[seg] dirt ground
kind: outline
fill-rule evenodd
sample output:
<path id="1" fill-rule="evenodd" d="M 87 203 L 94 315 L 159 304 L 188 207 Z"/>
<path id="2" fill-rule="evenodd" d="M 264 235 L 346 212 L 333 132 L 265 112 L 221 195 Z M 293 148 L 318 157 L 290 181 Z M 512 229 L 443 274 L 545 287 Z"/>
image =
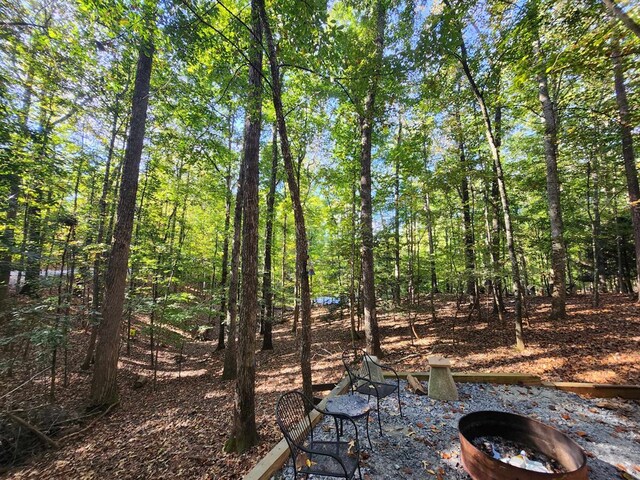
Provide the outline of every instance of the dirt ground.
<path id="1" fill-rule="evenodd" d="M 280 393 L 301 386 L 296 341 L 289 322 L 274 326 L 274 351 L 257 352 L 256 407 L 260 444 L 241 456 L 222 453 L 232 418 L 234 383 L 220 381 L 224 353 L 214 351 L 215 343 L 190 340 L 184 347 L 184 362 L 176 363 L 178 351 L 170 347 L 163 348 L 159 355 L 159 371 L 154 391 L 152 380 L 139 390 L 133 388 L 136 375 L 150 375 L 146 338 L 138 338 L 130 355 L 122 354 L 119 374 L 121 402 L 117 408 L 82 431 L 62 430 L 57 437 L 62 448 L 47 451 L 4 473 L 4 478 L 31 479 L 116 479 L 165 478 L 188 479 L 240 479 L 281 437 L 274 420 L 274 405 Z M 454 358 L 456 371 L 519 372 L 539 375 L 546 380 L 640 384 L 640 306 L 623 295 L 603 294 L 601 308 L 592 309 L 589 296 L 574 296 L 569 299 L 567 320 L 548 321 L 550 305 L 548 298 L 536 297 L 528 299 L 529 324 L 525 326 L 526 351 L 515 351 L 512 315 L 508 315 L 506 325 L 502 325 L 483 305 L 480 312 L 469 314 L 465 307 L 457 309 L 455 300 L 439 297 L 435 301 L 436 320 L 432 319 L 427 301 L 416 311 L 379 311 L 379 320 L 385 361 L 400 370 L 426 370 L 426 356 L 435 352 Z M 312 361 L 314 383 L 334 382 L 342 375 L 341 352 L 350 344 L 348 312 L 329 314 L 325 308 L 314 309 Z M 65 406 L 79 410 L 88 396 L 90 375 L 78 369 L 89 333 L 79 332 L 73 336 L 69 358 L 69 386 L 58 386 L 58 399 Z M 41 384 L 25 387 L 20 394 L 34 397 L 47 386 L 44 377 Z M 1 381 L 2 394 L 12 385 L 5 379 Z M 414 324 L 418 338 L 412 338 L 410 324 Z"/>

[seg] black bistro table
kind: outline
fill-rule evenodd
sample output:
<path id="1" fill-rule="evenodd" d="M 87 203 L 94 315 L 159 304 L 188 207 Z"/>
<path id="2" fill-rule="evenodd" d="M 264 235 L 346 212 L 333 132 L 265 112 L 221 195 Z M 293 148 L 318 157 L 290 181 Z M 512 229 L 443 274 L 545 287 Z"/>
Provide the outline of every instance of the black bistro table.
<path id="1" fill-rule="evenodd" d="M 365 429 L 370 449 L 372 445 L 369 435 L 369 427 L 368 429 L 370 408 L 368 400 L 362 396 L 351 394 L 334 396 L 328 399 L 325 406 L 325 411 L 329 413 L 346 415 L 355 420 L 361 418 L 365 417 Z M 342 419 L 338 430 L 338 420 L 334 417 L 335 424 L 341 437 L 343 428 Z"/>

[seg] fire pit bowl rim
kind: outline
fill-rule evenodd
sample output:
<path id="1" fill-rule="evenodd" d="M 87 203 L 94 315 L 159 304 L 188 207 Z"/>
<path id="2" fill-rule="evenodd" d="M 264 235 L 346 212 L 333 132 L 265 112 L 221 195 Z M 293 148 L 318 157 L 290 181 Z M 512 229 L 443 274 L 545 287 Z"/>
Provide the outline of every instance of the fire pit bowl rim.
<path id="1" fill-rule="evenodd" d="M 578 480 L 588 480 L 587 457 L 583 450 L 577 443 L 562 432 L 537 420 L 521 415 L 506 411 L 488 410 L 478 410 L 467 414 L 461 417 L 458 423 L 458 429 L 461 446 L 461 457 L 464 468 L 475 480 L 510 480 L 514 479 L 531 480 L 551 480 L 555 479 Z M 500 434 L 500 427 L 504 427 L 509 423 L 515 427 L 514 431 L 530 427 L 531 434 L 525 433 L 522 438 L 515 439 L 515 441 L 532 446 L 558 461 L 568 471 L 561 473 L 546 473 L 536 472 L 511 465 L 491 457 L 471 443 L 477 437 L 487 435 L 493 435 L 512 440 L 509 436 Z M 569 468 L 566 461 L 554 455 L 532 442 L 541 433 L 546 433 L 561 441 L 562 445 L 558 445 L 559 449 L 563 447 L 576 465 Z M 486 424 L 498 429 L 494 432 L 490 431 L 469 436 L 475 432 L 478 426 Z"/>

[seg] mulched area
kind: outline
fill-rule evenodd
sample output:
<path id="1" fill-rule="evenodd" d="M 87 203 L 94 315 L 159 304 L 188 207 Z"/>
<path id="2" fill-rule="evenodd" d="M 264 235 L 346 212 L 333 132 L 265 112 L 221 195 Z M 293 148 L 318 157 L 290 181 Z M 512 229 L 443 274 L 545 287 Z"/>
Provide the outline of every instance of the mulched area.
<path id="1" fill-rule="evenodd" d="M 281 437 L 274 420 L 274 405 L 281 392 L 301 387 L 295 336 L 290 333 L 290 322 L 274 327 L 274 351 L 257 353 L 257 423 L 262 443 L 242 455 L 228 455 L 221 451 L 230 429 L 234 383 L 220 381 L 224 352 L 214 352 L 215 342 L 189 341 L 184 348 L 185 361 L 176 364 L 177 349 L 164 347 L 159 354 L 159 369 L 155 392 L 151 381 L 141 389 L 132 388 L 137 374 L 150 375 L 147 341 L 143 336 L 137 340 L 130 355 L 122 354 L 120 375 L 121 405 L 88 429 L 64 440 L 73 428 L 59 432 L 60 449 L 43 453 L 30 459 L 25 465 L 11 469 L 5 476 L 22 479 L 29 478 L 136 479 L 141 478 L 240 479 Z M 522 353 L 513 349 L 512 318 L 503 326 L 483 308 L 470 316 L 465 306 L 457 310 L 455 299 L 440 297 L 436 298 L 436 319 L 434 323 L 424 298 L 418 311 L 380 312 L 379 316 L 385 361 L 402 370 L 426 370 L 426 356 L 434 352 L 456 358 L 455 370 L 535 373 L 547 380 L 581 381 L 640 384 L 640 353 L 637 348 L 640 337 L 640 307 L 624 295 L 603 295 L 603 305 L 598 309 L 592 309 L 588 296 L 575 296 L 569 299 L 568 320 L 548 321 L 549 300 L 541 297 L 529 298 L 529 326 L 525 326 L 527 349 Z M 323 307 L 314 310 L 312 359 L 314 384 L 336 381 L 342 374 L 341 353 L 350 343 L 347 311 L 340 321 L 338 313 L 329 314 Z M 77 332 L 72 339 L 69 355 L 69 387 L 58 386 L 58 398 L 66 408 L 79 411 L 88 395 L 90 375 L 78 370 L 89 332 Z M 2 379 L 2 392 L 19 381 L 18 376 L 10 380 Z M 41 383 L 28 388 L 43 392 L 47 379 L 43 378 Z M 420 339 L 411 339 L 410 318 Z M 29 396 L 29 389 L 21 389 L 20 395 Z"/>

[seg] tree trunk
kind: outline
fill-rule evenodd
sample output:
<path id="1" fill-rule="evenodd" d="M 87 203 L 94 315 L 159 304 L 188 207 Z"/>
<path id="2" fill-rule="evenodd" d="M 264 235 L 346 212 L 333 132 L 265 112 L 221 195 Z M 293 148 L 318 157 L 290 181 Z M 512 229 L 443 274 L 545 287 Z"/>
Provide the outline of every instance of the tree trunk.
<path id="1" fill-rule="evenodd" d="M 16 282 L 16 292 L 19 292 L 21 288 L 21 283 L 23 274 L 23 270 L 25 270 L 25 259 L 26 245 L 28 236 L 29 224 L 29 215 L 28 194 L 26 194 L 27 200 L 24 207 L 22 226 L 22 240 L 21 245 L 19 250 L 20 254 L 20 258 L 17 277 Z"/>
<path id="2" fill-rule="evenodd" d="M 18 210 L 18 198 L 20 191 L 20 179 L 18 175 L 14 173 L 9 175 L 9 196 L 3 233 L 0 243 L 6 251 L 0 260 L 0 313 L 5 309 L 5 303 L 9 294 L 10 276 L 12 268 L 12 258 L 15 248 L 15 236 L 14 225 L 17 218 Z"/>
<path id="3" fill-rule="evenodd" d="M 407 212 L 408 228 L 407 236 L 408 254 L 408 286 L 407 290 L 409 303 L 412 307 L 415 302 L 416 289 L 415 266 L 416 251 L 415 232 L 416 228 L 415 221 L 415 213 L 410 210 Z"/>
<path id="4" fill-rule="evenodd" d="M 552 249 L 551 256 L 553 285 L 551 315 L 551 319 L 562 319 L 566 317 L 566 272 L 565 268 L 566 260 L 565 246 L 563 236 L 563 224 L 560 199 L 560 192 L 557 161 L 557 121 L 555 107 L 549 93 L 545 64 L 542 61 L 542 67 L 537 75 L 539 99 L 542 106 L 545 125 L 544 143 L 546 166 L 547 197 L 551 234 Z"/>
<path id="5" fill-rule="evenodd" d="M 303 386 L 303 392 L 308 398 L 312 398 L 311 345 L 311 304 L 308 265 L 308 242 L 304 214 L 300 197 L 299 186 L 299 180 L 296 176 L 293 159 L 290 147 L 281 96 L 281 84 L 279 66 L 274 42 L 268 18 L 265 9 L 264 0 L 257 0 L 268 48 L 271 73 L 273 103 L 276 115 L 281 144 L 281 148 L 293 207 L 296 230 L 296 271 L 299 284 L 301 327 L 300 349 Z"/>
<path id="6" fill-rule="evenodd" d="M 107 197 L 111 187 L 110 178 L 111 167 L 118 130 L 119 110 L 119 98 L 117 98 L 113 114 L 113 117 L 110 140 L 105 165 L 105 171 L 103 177 L 102 190 L 98 205 L 98 221 L 96 241 L 96 245 L 100 246 L 105 240 L 105 229 L 107 205 Z M 93 360 L 95 344 L 99 320 L 99 313 L 102 297 L 102 273 L 101 271 L 103 260 L 107 253 L 106 250 L 96 252 L 93 267 L 92 277 L 93 285 L 93 293 L 91 311 L 91 335 L 85 358 L 81 366 L 81 370 L 88 370 Z"/>
<path id="7" fill-rule="evenodd" d="M 249 46 L 249 85 L 246 110 L 243 151 L 244 183 L 242 197 L 242 301 L 240 305 L 238 332 L 237 379 L 235 393 L 233 430 L 230 439 L 225 446 L 225 450 L 241 453 L 258 443 L 258 437 L 255 416 L 255 362 L 256 330 L 258 310 L 258 244 L 259 210 L 258 206 L 259 164 L 262 103 L 262 51 L 261 46 L 262 36 L 258 0 L 251 0 L 252 37 Z"/>
<path id="8" fill-rule="evenodd" d="M 242 233 L 242 223 L 244 186 L 246 169 L 245 164 L 246 157 L 242 159 L 238 179 L 238 185 L 236 195 L 236 201 L 234 209 L 234 217 L 233 226 L 234 230 L 231 259 L 231 269 L 229 281 L 227 300 L 226 322 L 228 330 L 222 377 L 223 380 L 231 380 L 236 379 L 237 375 L 236 340 L 236 329 L 238 297 L 239 273 L 240 253 Z"/>
<path id="9" fill-rule="evenodd" d="M 474 239 L 470 204 L 468 172 L 469 168 L 465 153 L 465 146 L 461 137 L 458 141 L 459 156 L 462 173 L 460 188 L 463 216 L 463 225 L 465 264 L 466 293 L 469 298 L 471 305 L 475 308 L 479 306 L 479 298 L 477 294 L 475 275 L 475 262 Z M 460 117 L 458 112 L 456 113 L 459 132 L 459 136 L 462 137 Z"/>
<path id="10" fill-rule="evenodd" d="M 26 242 L 25 282 L 19 293 L 33 296 L 37 295 L 40 283 L 40 276 L 42 261 L 42 234 L 43 214 L 42 210 L 43 202 L 43 197 L 42 186 L 37 185 L 35 189 L 35 198 L 25 213 L 29 215 L 29 228 L 27 233 Z M 44 151 L 45 147 L 43 144 L 43 155 L 40 159 L 44 158 Z M 39 179 L 35 181 L 39 184 Z"/>
<path id="11" fill-rule="evenodd" d="M 424 205 L 427 222 L 427 231 L 429 251 L 430 288 L 432 293 L 438 293 L 437 273 L 436 269 L 434 236 L 433 217 L 430 205 L 430 197 L 428 192 L 425 192 L 424 197 Z"/>
<path id="12" fill-rule="evenodd" d="M 522 324 L 522 288 L 513 232 L 509 201 L 506 188 L 500 155 L 500 146 L 499 137 L 494 136 L 490 115 L 482 93 L 475 81 L 468 64 L 466 47 L 460 30 L 461 53 L 460 61 L 473 93 L 480 107 L 485 125 L 485 131 L 493 160 L 498 188 L 503 211 L 505 232 L 509 257 L 511 263 L 512 277 L 515 301 L 515 323 L 516 347 L 520 350 L 525 348 Z"/>
<path id="13" fill-rule="evenodd" d="M 625 169 L 634 235 L 636 258 L 636 285 L 638 297 L 638 301 L 640 301 L 640 191 L 633 144 L 631 119 L 629 109 L 624 78 L 624 73 L 619 51 L 616 49 L 612 54 L 612 58 L 614 70 L 615 90 L 618 107 L 622 147 L 622 153 L 625 165 Z"/>
<path id="14" fill-rule="evenodd" d="M 386 22 L 386 10 L 382 0 L 377 0 L 374 5 L 374 13 L 376 17 L 376 34 L 374 52 L 374 72 L 371 76 L 367 93 L 365 98 L 363 112 L 360 116 L 361 176 L 360 187 L 361 209 L 361 227 L 362 245 L 361 249 L 362 265 L 362 280 L 365 340 L 366 348 L 371 355 L 382 356 L 376 310 L 376 300 L 373 243 L 372 210 L 371 156 L 372 148 L 372 135 L 376 94 L 377 94 L 380 71 L 382 65 L 384 46 L 384 38 Z"/>
<path id="15" fill-rule="evenodd" d="M 356 277 L 356 264 L 357 260 L 356 251 L 356 188 L 355 181 L 352 185 L 351 223 L 351 241 L 350 264 L 350 277 L 349 300 L 350 331 L 350 335 L 353 346 L 359 338 L 358 330 L 356 326 L 356 316 L 358 308 L 356 300 L 356 293 L 355 289 Z"/>
<path id="16" fill-rule="evenodd" d="M 394 303 L 399 306 L 400 302 L 400 177 L 399 173 L 400 163 L 400 153 L 399 150 L 395 156 L 394 189 L 394 276 L 394 288 L 393 293 Z M 399 115 L 398 124 L 397 148 L 400 149 L 402 138 L 402 117 Z"/>
<path id="17" fill-rule="evenodd" d="M 229 245 L 229 237 L 230 215 L 232 198 L 231 185 L 231 167 L 229 166 L 225 180 L 226 189 L 225 200 L 225 216 L 224 231 L 223 250 L 221 270 L 220 291 L 221 296 L 220 305 L 220 310 L 218 316 L 218 325 L 219 323 L 217 350 L 221 350 L 225 348 L 225 327 L 227 288 Z"/>
<path id="18" fill-rule="evenodd" d="M 591 221 L 592 239 L 592 254 L 593 258 L 592 271 L 592 284 L 593 288 L 592 297 L 592 307 L 598 307 L 600 303 L 600 274 L 602 267 L 600 241 L 601 222 L 600 215 L 599 185 L 597 157 L 591 162 L 587 163 L 587 209 Z"/>
<path id="19" fill-rule="evenodd" d="M 629 293 L 627 286 L 623 264 L 622 238 L 620 232 L 620 218 L 618 214 L 616 201 L 612 203 L 614 208 L 613 215 L 615 220 L 615 224 L 616 250 L 617 279 L 617 293 Z M 612 195 L 615 196 L 615 190 Z"/>
<path id="20" fill-rule="evenodd" d="M 436 270 L 435 251 L 433 216 L 430 206 L 430 197 L 426 181 L 425 184 L 424 199 L 424 207 L 428 240 L 429 252 L 430 287 L 430 298 L 432 299 L 434 293 L 438 293 L 437 274 Z M 426 144 L 423 141 L 424 169 L 425 173 L 428 169 L 428 160 Z"/>
<path id="21" fill-rule="evenodd" d="M 494 174 L 491 186 L 491 198 L 490 202 L 492 210 L 491 222 L 489 240 L 489 245 L 493 268 L 494 275 L 492 279 L 493 301 L 493 313 L 498 314 L 499 322 L 505 323 L 505 315 L 506 309 L 504 303 L 502 282 L 503 282 L 502 270 L 500 258 L 500 199 L 498 185 L 495 172 L 495 166 L 491 166 Z"/>
<path id="22" fill-rule="evenodd" d="M 123 162 L 123 173 L 119 196 L 117 217 L 105 280 L 105 299 L 102 311 L 102 319 L 98 329 L 94 371 L 91 388 L 91 404 L 95 406 L 110 405 L 118 401 L 117 376 L 117 369 L 120 341 L 120 327 L 122 318 L 125 288 L 138 185 L 139 168 L 144 141 L 154 46 L 150 38 L 142 41 L 140 46 L 132 102 L 131 125 Z"/>
<path id="23" fill-rule="evenodd" d="M 15 250 L 15 222 L 17 218 L 19 207 L 18 198 L 20 194 L 20 189 L 21 179 L 18 171 L 12 171 L 7 174 L 9 189 L 9 194 L 3 232 L 0 243 L 6 250 L 0 261 L 0 313 L 4 308 L 4 304 L 9 294 L 10 276 L 12 268 L 12 257 Z M 34 64 L 30 64 L 27 72 L 25 86 L 22 101 L 22 110 L 19 116 L 19 122 L 22 135 L 29 136 L 30 132 L 28 127 L 32 101 L 33 89 L 32 85 L 34 70 Z M 19 288 L 19 280 L 15 286 Z"/>
<path id="24" fill-rule="evenodd" d="M 277 182 L 278 150 L 277 137 L 277 127 L 275 124 L 273 129 L 272 150 L 272 159 L 269 190 L 267 198 L 267 203 L 265 235 L 264 269 L 263 276 L 262 294 L 264 305 L 264 332 L 262 350 L 269 350 L 273 349 L 272 338 L 273 312 L 272 265 L 272 253 L 275 193 Z"/>
<path id="25" fill-rule="evenodd" d="M 282 292 L 281 299 L 281 313 L 280 311 L 281 322 L 284 322 L 284 317 L 286 305 L 286 293 L 285 289 L 286 283 L 286 270 L 287 264 L 286 260 L 287 256 L 287 219 L 288 215 L 286 209 L 283 214 L 282 235 L 282 253 L 281 276 L 281 288 Z M 286 182 L 284 188 L 284 196 L 286 199 Z"/>
<path id="26" fill-rule="evenodd" d="M 295 334 L 297 333 L 297 329 L 300 317 L 300 283 L 299 278 L 297 275 L 297 266 L 296 269 L 296 277 L 294 287 L 294 297 L 293 316 L 293 320 L 291 332 Z M 295 223 L 295 217 L 294 220 Z"/>

